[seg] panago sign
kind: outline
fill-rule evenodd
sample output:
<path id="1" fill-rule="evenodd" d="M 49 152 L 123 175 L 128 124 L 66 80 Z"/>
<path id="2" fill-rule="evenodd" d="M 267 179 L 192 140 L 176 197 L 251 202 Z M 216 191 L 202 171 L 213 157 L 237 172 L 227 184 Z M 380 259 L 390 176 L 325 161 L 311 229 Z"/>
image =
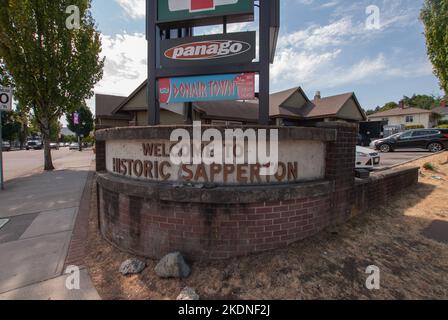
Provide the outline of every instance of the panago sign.
<path id="1" fill-rule="evenodd" d="M 212 65 L 234 63 L 247 63 L 251 62 L 255 59 L 256 51 L 256 32 L 244 32 L 240 33 L 235 33 L 187 38 L 181 38 L 161 41 L 161 51 L 162 49 L 161 63 L 162 67 L 180 67 L 197 66 Z"/>
<path id="2" fill-rule="evenodd" d="M 166 22 L 186 20 L 192 20 L 212 16 L 250 15 L 253 15 L 253 0 L 158 0 L 158 22 Z"/>
<path id="3" fill-rule="evenodd" d="M 241 74 L 231 74 L 203 76 L 168 78 L 160 79 L 158 83 L 159 99 L 160 103 L 178 103 L 202 101 L 244 100 L 251 100 L 255 98 L 255 73 L 243 73 Z"/>

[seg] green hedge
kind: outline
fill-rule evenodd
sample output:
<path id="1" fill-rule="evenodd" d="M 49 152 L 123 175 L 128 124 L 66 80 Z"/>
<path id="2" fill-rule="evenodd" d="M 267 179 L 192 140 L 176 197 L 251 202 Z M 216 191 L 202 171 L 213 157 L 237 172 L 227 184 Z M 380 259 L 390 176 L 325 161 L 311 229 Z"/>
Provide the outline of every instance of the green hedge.
<path id="1" fill-rule="evenodd" d="M 407 125 L 406 128 L 406 130 L 420 129 L 424 129 L 425 128 L 424 125 Z"/>
<path id="2" fill-rule="evenodd" d="M 440 125 L 436 128 L 444 129 L 448 129 L 448 124 L 443 124 L 445 125 Z"/>

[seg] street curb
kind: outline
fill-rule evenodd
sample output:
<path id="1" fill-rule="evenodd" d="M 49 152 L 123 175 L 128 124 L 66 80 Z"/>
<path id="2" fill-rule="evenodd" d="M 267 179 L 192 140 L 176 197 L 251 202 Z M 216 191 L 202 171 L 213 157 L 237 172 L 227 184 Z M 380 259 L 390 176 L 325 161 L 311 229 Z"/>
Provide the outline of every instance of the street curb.
<path id="1" fill-rule="evenodd" d="M 67 254 L 64 265 L 64 271 L 68 266 L 73 265 L 83 269 L 84 266 L 84 257 L 85 259 L 87 241 L 90 209 L 92 194 L 94 184 L 95 172 L 91 165 L 81 198 L 79 207 L 75 223 Z"/>

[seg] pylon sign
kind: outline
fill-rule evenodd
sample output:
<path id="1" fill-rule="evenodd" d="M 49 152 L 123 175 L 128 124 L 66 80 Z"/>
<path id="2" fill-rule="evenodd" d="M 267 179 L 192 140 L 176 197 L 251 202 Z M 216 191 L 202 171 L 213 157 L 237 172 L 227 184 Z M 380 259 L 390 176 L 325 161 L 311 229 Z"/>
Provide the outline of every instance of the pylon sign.
<path id="1" fill-rule="evenodd" d="M 187 103 L 186 107 L 191 110 L 191 102 L 199 101 L 230 100 L 250 100 L 255 98 L 255 75 L 258 75 L 259 92 L 257 96 L 259 103 L 259 123 L 265 125 L 270 123 L 269 113 L 270 67 L 274 56 L 280 22 L 279 0 L 261 0 L 257 2 L 259 17 L 258 22 L 259 46 L 256 45 L 256 33 L 252 31 L 233 33 L 227 33 L 227 24 L 254 21 L 255 0 L 146 0 L 147 8 L 148 72 L 148 125 L 160 125 L 160 103 Z M 223 24 L 223 33 L 218 35 L 194 36 L 193 27 Z M 260 61 L 254 61 L 257 50 Z"/>
<path id="2" fill-rule="evenodd" d="M 253 16 L 254 11 L 253 0 L 158 0 L 158 22 L 168 22 L 201 19 L 212 16 L 240 16 L 242 21 L 247 21 L 247 16 Z M 233 22 L 237 22 L 234 19 Z"/>

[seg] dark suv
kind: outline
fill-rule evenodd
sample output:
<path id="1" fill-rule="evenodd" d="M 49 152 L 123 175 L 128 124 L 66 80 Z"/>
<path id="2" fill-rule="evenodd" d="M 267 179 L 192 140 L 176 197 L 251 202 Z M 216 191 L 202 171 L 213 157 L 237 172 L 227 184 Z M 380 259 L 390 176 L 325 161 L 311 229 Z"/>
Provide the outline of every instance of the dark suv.
<path id="1" fill-rule="evenodd" d="M 440 152 L 448 147 L 448 129 L 419 129 L 417 130 L 412 130 L 399 133 L 383 139 L 372 141 L 371 147 L 385 153 L 400 149 L 413 149 L 417 148 L 422 149 L 426 149 L 432 152 Z"/>

